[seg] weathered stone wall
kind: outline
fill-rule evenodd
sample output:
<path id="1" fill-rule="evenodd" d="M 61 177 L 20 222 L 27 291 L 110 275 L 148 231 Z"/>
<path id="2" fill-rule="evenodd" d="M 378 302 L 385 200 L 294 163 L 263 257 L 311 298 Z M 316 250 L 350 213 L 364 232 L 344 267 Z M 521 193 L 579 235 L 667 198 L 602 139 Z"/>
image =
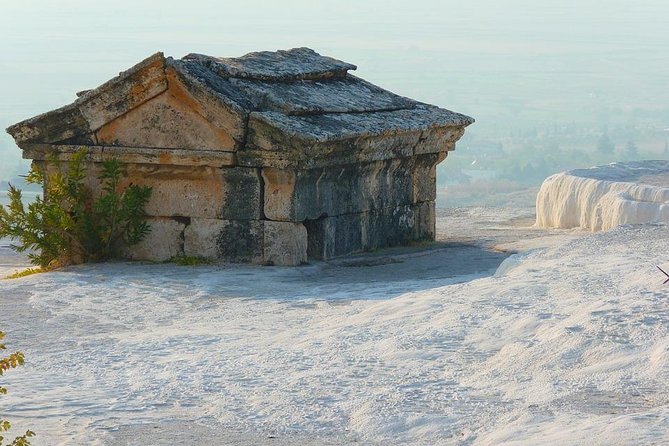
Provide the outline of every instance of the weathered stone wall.
<path id="1" fill-rule="evenodd" d="M 444 157 L 440 154 L 427 154 L 415 157 L 303 170 L 267 168 L 262 169 L 264 188 L 263 208 L 265 217 L 270 220 L 304 222 L 308 235 L 308 258 L 325 259 L 361 251 L 434 239 L 434 203 L 436 191 L 436 166 Z"/>
<path id="2" fill-rule="evenodd" d="M 254 220 L 233 220 L 173 217 L 150 217 L 148 221 L 152 229 L 151 233 L 138 245 L 127 250 L 127 256 L 132 259 L 143 260 L 164 261 L 174 257 L 186 255 L 230 262 L 239 262 L 272 265 L 298 265 L 307 261 L 307 235 L 305 227 L 301 223 Z"/>
<path id="3" fill-rule="evenodd" d="M 121 189 L 133 184 L 152 187 L 152 196 L 145 210 L 152 231 L 142 243 L 126 250 L 127 258 L 139 260 L 164 261 L 177 256 L 195 256 L 232 262 L 247 262 L 263 264 L 296 265 L 311 259 L 325 259 L 361 251 L 434 239 L 434 201 L 436 174 L 435 166 L 441 159 L 440 154 L 428 154 L 417 157 L 305 170 L 267 168 L 195 166 L 165 164 L 125 163 Z M 95 194 L 100 194 L 102 186 L 98 180 L 101 163 L 87 162 L 89 186 Z M 67 160 L 61 164 L 67 168 Z"/>
<path id="4" fill-rule="evenodd" d="M 308 258 L 326 260 L 337 256 L 384 247 L 403 245 L 413 242 L 434 240 L 435 232 L 434 221 L 434 202 L 425 202 L 417 204 L 370 210 L 366 212 L 329 217 L 325 217 L 304 222 L 308 233 Z"/>
<path id="5" fill-rule="evenodd" d="M 161 261 L 185 255 L 235 262 L 284 265 L 297 265 L 311 259 L 327 259 L 356 252 L 434 239 L 434 204 L 436 188 L 436 165 L 445 158 L 447 151 L 414 153 L 426 142 L 422 139 L 412 140 L 409 149 L 396 149 L 407 156 L 385 159 L 365 156 L 365 151 L 358 152 L 358 162 L 332 157 L 326 164 L 315 164 L 308 168 L 291 166 L 238 166 L 235 147 L 222 144 L 217 148 L 216 131 L 195 112 L 170 96 L 176 88 L 170 86 L 167 90 L 101 128 L 95 134 L 98 141 L 108 145 L 72 145 L 26 144 L 24 153 L 42 162 L 48 152 L 55 149 L 65 166 L 74 152 L 84 149 L 87 154 L 90 188 L 97 194 L 102 188 L 97 180 L 102 160 L 117 156 L 124 164 L 125 173 L 121 188 L 134 184 L 152 187 L 152 196 L 146 208 L 148 221 L 153 229 L 143 242 L 126 250 L 126 256 L 131 259 Z M 189 140 L 169 137 L 186 131 L 181 125 L 190 126 L 199 121 L 206 130 Z M 359 145 L 399 144 L 403 139 L 381 137 L 373 144 L 366 138 L 350 148 L 356 151 Z M 147 124 L 146 134 L 141 127 L 151 119 L 152 112 L 168 129 Z M 127 144 L 145 145 L 149 143 L 161 146 L 157 148 L 127 147 Z M 198 144 L 209 144 L 207 150 L 196 150 Z M 434 138 L 452 138 L 449 133 Z"/>
<path id="6" fill-rule="evenodd" d="M 307 261 L 307 231 L 301 222 L 268 221 L 262 219 L 262 185 L 259 169 L 239 167 L 184 166 L 128 163 L 124 165 L 125 172 L 120 188 L 124 188 L 131 184 L 148 186 L 152 188 L 152 196 L 145 209 L 152 230 L 140 244 L 125 249 L 125 257 L 136 260 L 165 261 L 178 256 L 193 256 L 232 262 L 248 262 L 260 264 L 298 265 Z M 86 162 L 88 185 L 96 196 L 102 192 L 102 183 L 97 180 L 101 165 L 96 162 Z M 67 169 L 68 161 L 62 161 L 61 168 Z M 37 164 L 44 167 L 45 162 L 37 160 Z"/>
<path id="7" fill-rule="evenodd" d="M 426 201 L 434 200 L 436 174 L 434 167 L 439 159 L 438 154 L 430 154 L 417 157 L 335 166 L 305 170 L 289 169 L 262 168 L 262 176 L 265 184 L 264 205 L 264 213 L 268 219 L 280 221 L 302 221 L 308 219 L 354 213 Z"/>

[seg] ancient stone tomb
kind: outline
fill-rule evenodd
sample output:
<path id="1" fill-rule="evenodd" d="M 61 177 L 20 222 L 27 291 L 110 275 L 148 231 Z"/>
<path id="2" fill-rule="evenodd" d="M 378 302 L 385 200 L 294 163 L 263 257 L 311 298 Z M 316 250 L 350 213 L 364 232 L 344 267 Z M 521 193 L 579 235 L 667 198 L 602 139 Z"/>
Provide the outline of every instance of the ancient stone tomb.
<path id="1" fill-rule="evenodd" d="M 157 53 L 95 89 L 82 92 L 74 103 L 13 125 L 8 130 L 26 157 L 42 164 L 51 152 L 64 161 L 83 147 L 87 152 L 88 168 L 94 173 L 100 161 L 114 156 L 125 164 L 128 183 L 149 185 L 154 189 L 147 211 L 152 233 L 139 245 L 127 251 L 130 258 L 162 261 L 180 255 L 265 264 L 296 265 L 311 259 L 325 259 L 360 251 L 435 238 L 435 169 L 473 120 L 466 116 L 396 95 L 349 74 L 356 66 L 320 55 L 307 47 L 285 51 L 251 53 L 239 58 L 218 58 L 192 53 L 178 60 Z"/>

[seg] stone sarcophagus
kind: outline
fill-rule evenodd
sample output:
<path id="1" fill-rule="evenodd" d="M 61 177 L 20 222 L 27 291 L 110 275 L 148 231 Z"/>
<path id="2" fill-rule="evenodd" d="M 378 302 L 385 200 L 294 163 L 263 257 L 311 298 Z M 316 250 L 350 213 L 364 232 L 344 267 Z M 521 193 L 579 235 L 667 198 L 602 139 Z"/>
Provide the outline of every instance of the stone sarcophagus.
<path id="1" fill-rule="evenodd" d="M 125 163 L 125 182 L 152 186 L 152 198 L 146 210 L 152 231 L 143 242 L 127 251 L 130 258 L 162 261 L 180 255 L 207 257 L 227 261 L 295 266 L 310 259 L 325 259 L 365 250 L 435 239 L 435 170 L 473 119 L 457 113 L 395 95 L 348 73 L 356 66 L 318 54 L 307 47 L 285 51 L 252 53 L 239 58 L 218 58 L 192 53 L 178 60 L 157 53 L 94 90 L 82 91 L 74 103 L 8 127 L 25 157 L 39 163 L 54 155 L 66 163 L 71 154 L 85 148 L 88 169 L 94 174 L 102 160 L 114 157 Z"/>

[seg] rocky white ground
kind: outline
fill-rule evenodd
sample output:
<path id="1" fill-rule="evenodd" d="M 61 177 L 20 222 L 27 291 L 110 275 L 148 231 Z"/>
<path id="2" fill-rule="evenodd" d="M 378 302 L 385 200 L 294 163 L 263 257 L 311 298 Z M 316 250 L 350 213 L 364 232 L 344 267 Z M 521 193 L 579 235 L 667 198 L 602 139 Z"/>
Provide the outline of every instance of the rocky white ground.
<path id="1" fill-rule="evenodd" d="M 594 231 L 607 230 L 622 224 L 631 224 L 669 221 L 669 161 L 654 160 L 623 163 L 618 163 L 586 169 L 578 169 L 554 175 L 545 180 L 537 196 L 536 205 L 538 226 L 558 228 L 574 228 L 578 227 Z"/>
<path id="2" fill-rule="evenodd" d="M 11 393 L 2 399 L 2 414 L 15 421 L 16 428 L 31 427 L 39 433 L 37 444 L 238 444 L 461 444 L 660 444 L 669 442 L 669 293 L 655 265 L 669 265 L 668 227 L 661 225 L 627 226 L 596 234 L 531 228 L 534 215 L 523 210 L 471 208 L 440 211 L 439 236 L 448 243 L 427 250 L 398 250 L 299 268 L 210 266 L 192 267 L 123 263 L 82 266 L 20 279 L 0 281 L 0 326 L 9 333 L 10 348 L 23 350 L 29 360 L 27 366 L 2 377 Z M 2 252 L 5 272 L 15 267 L 6 246 Z M 519 251 L 510 257 L 492 247 Z"/>

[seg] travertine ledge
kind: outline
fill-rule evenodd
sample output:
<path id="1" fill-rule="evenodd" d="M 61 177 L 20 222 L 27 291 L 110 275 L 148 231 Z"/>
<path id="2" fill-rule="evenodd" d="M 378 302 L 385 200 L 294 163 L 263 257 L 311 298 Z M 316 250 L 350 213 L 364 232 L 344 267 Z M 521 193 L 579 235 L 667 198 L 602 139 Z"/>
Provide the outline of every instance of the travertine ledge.
<path id="1" fill-rule="evenodd" d="M 669 222 L 669 161 L 654 160 L 611 164 L 587 169 L 577 169 L 553 175 L 544 181 L 538 194 L 536 203 L 537 215 L 536 226 L 560 228 L 581 228 L 593 231 L 608 230 L 620 225 L 656 222 Z"/>

